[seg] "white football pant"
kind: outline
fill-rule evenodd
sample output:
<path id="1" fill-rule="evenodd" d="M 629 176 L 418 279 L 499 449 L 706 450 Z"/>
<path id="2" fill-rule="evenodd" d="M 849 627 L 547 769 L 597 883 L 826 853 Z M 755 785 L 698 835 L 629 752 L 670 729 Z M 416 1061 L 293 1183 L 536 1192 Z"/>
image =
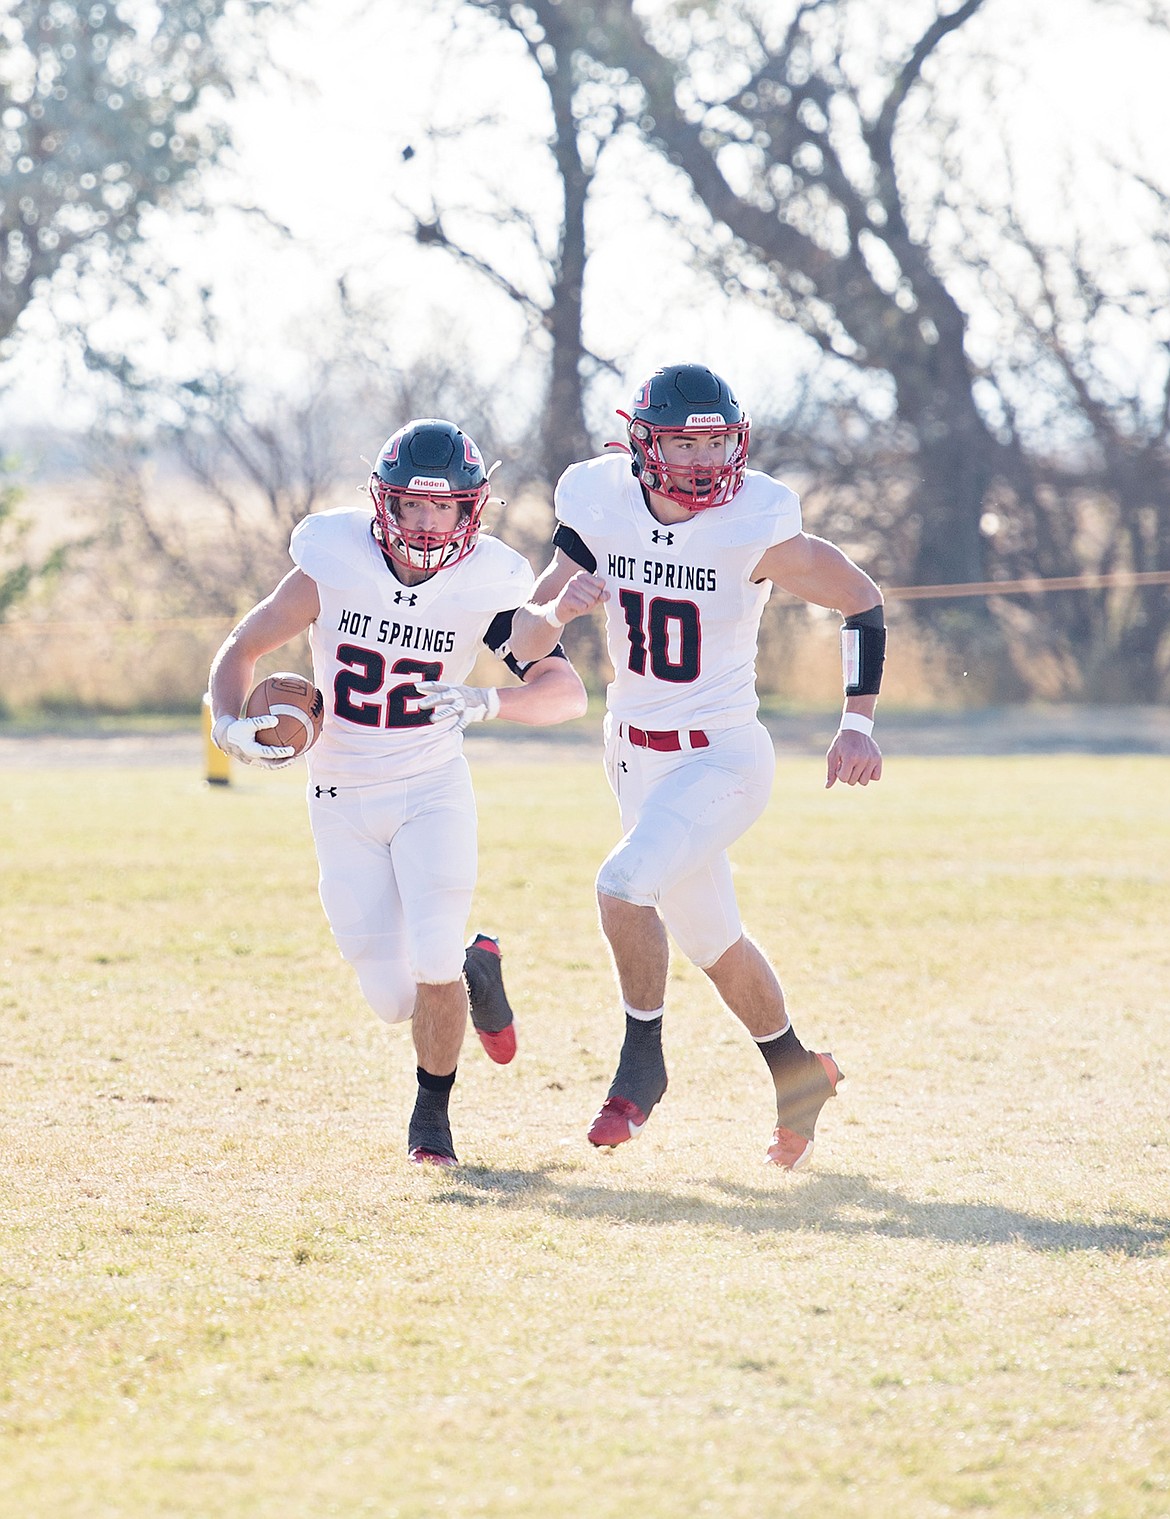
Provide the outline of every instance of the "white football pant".
<path id="1" fill-rule="evenodd" d="M 680 950 L 699 968 L 711 967 L 743 933 L 726 849 L 760 817 L 769 800 L 776 758 L 768 732 L 757 722 L 710 734 L 708 748 L 664 753 L 636 746 L 618 735 L 618 723 L 606 717 L 606 773 L 618 802 L 625 835 L 602 864 L 597 879 L 597 891 L 634 904 L 656 907 Z"/>
<path id="2" fill-rule="evenodd" d="M 341 955 L 355 968 L 365 997 L 378 1016 L 391 1024 L 412 1016 L 417 983 L 452 983 L 462 977 L 466 930 L 477 873 L 477 816 L 469 769 L 461 755 L 430 774 L 364 786 L 337 786 L 337 796 L 308 794 L 310 820 L 320 869 L 319 893 Z"/>

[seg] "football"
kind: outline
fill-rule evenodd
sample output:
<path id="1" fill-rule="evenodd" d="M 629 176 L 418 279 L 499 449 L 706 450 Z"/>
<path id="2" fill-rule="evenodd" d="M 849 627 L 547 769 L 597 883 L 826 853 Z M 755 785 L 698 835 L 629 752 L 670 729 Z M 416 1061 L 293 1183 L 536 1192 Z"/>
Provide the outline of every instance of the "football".
<path id="1" fill-rule="evenodd" d="M 275 727 L 257 731 L 256 738 L 259 743 L 270 746 L 292 746 L 295 755 L 302 755 L 317 741 L 323 726 L 324 702 L 322 694 L 311 681 L 296 673 L 282 672 L 268 676 L 255 687 L 248 699 L 244 716 L 276 715 L 279 720 Z"/>

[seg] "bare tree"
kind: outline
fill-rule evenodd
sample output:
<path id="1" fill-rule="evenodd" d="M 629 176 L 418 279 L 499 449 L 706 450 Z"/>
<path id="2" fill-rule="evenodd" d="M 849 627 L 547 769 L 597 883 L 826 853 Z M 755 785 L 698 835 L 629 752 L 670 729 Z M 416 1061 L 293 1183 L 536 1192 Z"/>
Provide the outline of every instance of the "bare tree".
<path id="1" fill-rule="evenodd" d="M 1144 236 L 1122 240 L 1108 234 L 1109 219 L 1095 206 L 1091 237 L 1070 211 L 1071 232 L 1062 245 L 1040 242 L 1012 212 L 994 217 L 995 233 L 1018 257 L 986 267 L 1012 270 L 986 282 L 1006 336 L 997 365 L 985 378 L 994 392 L 999 428 L 1017 466 L 989 513 L 988 536 L 995 578 L 1109 576 L 1117 585 L 1021 603 L 1014 615 L 1033 644 L 1045 644 L 1067 669 L 1069 693 L 1099 699 L 1144 701 L 1170 695 L 1170 589 L 1154 581 L 1170 568 L 1170 323 L 1170 195 L 1146 179 L 1114 164 L 1115 191 L 1140 209 Z M 981 233 L 976 219 L 968 228 L 976 247 Z"/>
<path id="2" fill-rule="evenodd" d="M 581 20 L 582 40 L 612 68 L 625 70 L 645 93 L 640 129 L 689 179 L 708 214 L 735 237 L 728 277 L 766 294 L 776 309 L 800 325 L 825 353 L 893 378 L 899 418 L 912 430 L 919 481 L 912 505 L 918 519 L 914 574 L 923 581 L 952 582 L 983 579 L 987 565 L 979 523 L 1002 453 L 972 394 L 976 374 L 965 350 L 966 319 L 914 225 L 896 146 L 900 119 L 908 101 L 925 87 L 932 57 L 978 12 L 985 0 L 966 0 L 933 20 L 877 74 L 853 77 L 844 43 L 848 6 L 840 0 L 802 0 L 781 25 L 775 7 L 746 1 L 704 8 L 670 8 L 646 24 L 631 0 L 603 0 L 590 23 Z"/>
<path id="3" fill-rule="evenodd" d="M 984 582 L 1025 573 L 1067 576 L 1096 565 L 1138 568 L 1167 564 L 1166 352 L 1154 345 L 1153 372 L 1125 386 L 1111 370 L 1105 328 L 1165 309 L 1165 230 L 1152 230 L 1141 252 L 1153 276 L 1124 284 L 1103 271 L 1133 266 L 1116 251 L 1080 242 L 1043 244 L 1025 231 L 1009 197 L 984 205 L 955 146 L 960 124 L 938 90 L 941 61 L 962 42 L 968 65 L 980 54 L 966 39 L 986 0 L 961 0 L 924 18 L 902 41 L 893 25 L 860 51 L 851 28 L 860 9 L 849 0 L 794 0 L 785 8 L 758 0 L 714 0 L 706 5 L 600 0 L 569 15 L 577 49 L 595 59 L 646 141 L 686 175 L 713 231 L 698 255 L 729 292 L 759 302 L 803 330 L 832 366 L 891 385 L 894 417 L 856 448 L 830 395 L 804 439 L 847 479 L 861 457 L 885 479 L 886 520 L 901 560 L 899 577 L 929 584 Z M 1155 692 L 1166 688 L 1165 594 L 1152 588 L 1045 606 L 953 600 L 921 604 L 936 629 L 967 644 L 980 633 L 986 688 L 1004 696 L 1028 684 L 1028 638 L 1042 621 L 1065 662 L 1065 694 Z M 1023 262 L 1032 273 L 1002 300 L 1018 336 L 1013 357 L 978 358 L 972 339 L 973 308 L 1005 270 Z M 1028 387 L 1052 392 L 1052 424 L 1046 438 L 1017 400 Z M 964 244 L 938 231 L 981 213 L 987 236 Z M 1164 29 L 1166 6 L 1125 6 L 1115 8 Z M 793 436 L 783 423 L 773 434 L 781 457 Z M 630 108 L 629 89 L 641 90 L 640 106 Z"/>
<path id="4" fill-rule="evenodd" d="M 430 360 L 402 367 L 392 353 L 394 322 L 387 314 L 353 305 L 343 284 L 332 302 L 299 318 L 299 330 L 314 333 L 279 377 L 245 373 L 230 334 L 223 332 L 208 305 L 181 326 L 188 336 L 201 332 L 205 357 L 198 370 L 174 379 L 125 354 L 86 345 L 86 362 L 109 382 L 106 409 L 88 450 L 102 485 L 90 565 L 109 601 L 123 615 L 236 614 L 263 593 L 288 569 L 287 546 L 292 526 L 309 512 L 363 499 L 371 464 L 386 436 L 413 416 L 451 415 L 478 438 L 493 437 L 497 426 L 490 404 L 455 342 L 432 343 Z"/>
<path id="5" fill-rule="evenodd" d="M 456 18 L 488 18 L 520 42 L 542 87 L 550 115 L 545 139 L 562 201 L 552 230 L 541 226 L 524 199 L 503 186 L 493 209 L 476 213 L 441 196 L 432 182 L 422 206 L 416 200 L 409 211 L 418 243 L 441 249 L 482 276 L 522 312 L 530 334 L 547 351 L 547 377 L 538 436 L 538 471 L 544 482 L 553 483 L 569 464 L 587 455 L 592 447 L 585 415 L 585 391 L 592 376 L 617 370 L 613 358 L 592 352 L 583 335 L 584 291 L 588 259 L 587 208 L 601 154 L 625 118 L 620 95 L 608 86 L 597 88 L 609 72 L 582 48 L 575 11 L 556 0 L 527 0 L 523 5 L 501 0 L 463 0 L 455 8 Z M 485 223 L 523 235 L 527 246 L 524 259 L 495 256 L 485 248 Z M 422 135 L 439 154 L 452 138 L 456 146 L 474 131 L 499 125 L 499 120 L 464 122 L 450 130 L 432 126 Z"/>
<path id="6" fill-rule="evenodd" d="M 115 274 L 140 234 L 143 214 L 150 207 L 187 200 L 204 171 L 221 156 L 229 138 L 226 123 L 212 106 L 217 97 L 229 96 L 263 55 L 263 36 L 270 21 L 294 8 L 298 0 L 202 0 L 197 3 L 133 6 L 65 0 L 15 0 L 0 23 L 0 74 L 6 102 L 0 133 L 0 341 L 8 337 L 39 288 L 62 271 L 76 270 L 84 258 Z"/>

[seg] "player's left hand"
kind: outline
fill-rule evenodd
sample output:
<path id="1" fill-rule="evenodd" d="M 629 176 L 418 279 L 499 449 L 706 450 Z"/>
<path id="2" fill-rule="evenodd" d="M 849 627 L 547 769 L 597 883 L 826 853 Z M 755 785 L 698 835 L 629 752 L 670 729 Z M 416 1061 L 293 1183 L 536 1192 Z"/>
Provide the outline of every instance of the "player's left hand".
<path id="1" fill-rule="evenodd" d="M 848 785 L 866 785 L 881 778 L 882 768 L 882 753 L 873 738 L 854 729 L 844 729 L 838 731 L 827 753 L 827 770 L 826 789 L 830 788 L 839 780 Z"/>
<path id="2" fill-rule="evenodd" d="M 431 681 L 417 682 L 416 688 L 420 693 L 419 708 L 431 711 L 435 719 L 455 717 L 458 729 L 464 729 L 469 723 L 495 718 L 499 711 L 499 692 L 494 688 L 482 688 Z"/>

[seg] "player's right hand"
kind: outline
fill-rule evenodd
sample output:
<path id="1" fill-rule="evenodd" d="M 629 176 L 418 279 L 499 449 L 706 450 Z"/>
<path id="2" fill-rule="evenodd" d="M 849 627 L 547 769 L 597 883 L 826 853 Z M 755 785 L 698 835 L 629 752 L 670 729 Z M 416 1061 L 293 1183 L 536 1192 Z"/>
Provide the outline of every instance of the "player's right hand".
<path id="1" fill-rule="evenodd" d="M 572 576 L 551 605 L 552 614 L 563 625 L 580 616 L 587 614 L 600 604 L 610 599 L 604 577 L 582 570 Z"/>
<path id="2" fill-rule="evenodd" d="M 277 726 L 279 717 L 270 713 L 251 717 L 233 718 L 225 715 L 216 721 L 212 730 L 212 740 L 221 751 L 245 764 L 257 764 L 270 769 L 280 769 L 292 763 L 295 751 L 290 747 L 263 745 L 256 738 L 256 732 Z"/>

